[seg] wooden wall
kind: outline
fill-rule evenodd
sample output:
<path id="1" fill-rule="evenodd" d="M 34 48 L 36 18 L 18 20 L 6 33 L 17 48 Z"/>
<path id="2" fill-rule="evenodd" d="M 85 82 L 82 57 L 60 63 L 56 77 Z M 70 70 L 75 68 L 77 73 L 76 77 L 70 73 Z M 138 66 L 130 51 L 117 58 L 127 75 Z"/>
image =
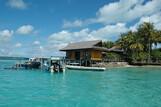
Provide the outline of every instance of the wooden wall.
<path id="1" fill-rule="evenodd" d="M 91 53 L 91 60 L 93 60 L 97 61 L 102 60 L 102 52 L 100 51 L 92 50 Z"/>
<path id="2" fill-rule="evenodd" d="M 66 54 L 67 58 L 71 60 L 75 60 L 75 52 L 73 51 L 67 51 Z"/>
<path id="3" fill-rule="evenodd" d="M 84 50 L 80 51 L 80 59 L 84 59 L 83 56 L 85 51 L 89 51 L 90 52 L 91 60 L 98 61 L 102 60 L 102 52 L 101 51 L 93 50 Z M 68 59 L 73 60 L 75 60 L 75 51 L 67 51 L 66 54 Z"/>

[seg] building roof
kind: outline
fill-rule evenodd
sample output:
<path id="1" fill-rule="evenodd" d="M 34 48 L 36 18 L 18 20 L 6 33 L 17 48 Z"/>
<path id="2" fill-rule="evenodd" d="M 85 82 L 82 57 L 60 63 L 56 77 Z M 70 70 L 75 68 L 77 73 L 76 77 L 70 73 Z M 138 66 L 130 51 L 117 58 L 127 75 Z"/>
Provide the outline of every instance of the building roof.
<path id="1" fill-rule="evenodd" d="M 98 50 L 106 52 L 121 52 L 122 54 L 123 50 L 118 46 L 113 46 L 112 48 L 108 49 L 104 47 L 102 47 L 102 41 L 100 40 L 97 40 L 93 41 L 87 41 L 72 43 L 70 43 L 65 47 L 59 50 L 62 51 L 67 51 L 76 50 L 91 49 Z"/>
<path id="2" fill-rule="evenodd" d="M 91 49 L 102 50 L 103 48 L 99 46 L 96 46 L 101 43 L 102 45 L 102 41 L 100 40 L 96 40 L 94 41 L 87 41 L 74 43 L 70 43 L 65 47 L 61 49 L 60 50 L 60 51 L 64 51 L 75 50 L 87 49 Z"/>
<path id="3" fill-rule="evenodd" d="M 123 50 L 118 46 L 114 46 L 111 48 L 107 50 L 110 52 L 123 52 Z"/>

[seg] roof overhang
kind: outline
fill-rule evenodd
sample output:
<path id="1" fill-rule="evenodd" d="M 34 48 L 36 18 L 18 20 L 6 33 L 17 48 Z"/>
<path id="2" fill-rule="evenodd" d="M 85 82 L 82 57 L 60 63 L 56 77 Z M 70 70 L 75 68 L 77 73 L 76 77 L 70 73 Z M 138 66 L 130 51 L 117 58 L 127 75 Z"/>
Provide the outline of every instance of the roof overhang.
<path id="1" fill-rule="evenodd" d="M 59 51 L 71 51 L 84 50 L 93 50 L 104 51 L 108 51 L 108 49 L 106 48 L 100 47 L 94 46 L 96 47 L 89 48 L 85 48 L 73 49 L 62 49 Z"/>

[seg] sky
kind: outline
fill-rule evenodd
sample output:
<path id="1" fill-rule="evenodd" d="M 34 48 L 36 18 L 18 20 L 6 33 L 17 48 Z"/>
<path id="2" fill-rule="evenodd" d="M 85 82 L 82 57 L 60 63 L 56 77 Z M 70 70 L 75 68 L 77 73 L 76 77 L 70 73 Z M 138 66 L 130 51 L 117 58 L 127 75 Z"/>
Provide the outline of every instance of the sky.
<path id="1" fill-rule="evenodd" d="M 136 31 L 140 23 L 147 22 L 152 22 L 156 29 L 161 29 L 161 0 L 0 0 L 0 56 L 24 56 L 28 57 L 43 56 L 60 56 L 65 55 L 64 52 L 60 52 L 59 50 L 68 44 L 74 42 L 94 40 L 113 41 L 117 40 L 120 36 L 120 34 L 129 31 L 129 30 Z"/>

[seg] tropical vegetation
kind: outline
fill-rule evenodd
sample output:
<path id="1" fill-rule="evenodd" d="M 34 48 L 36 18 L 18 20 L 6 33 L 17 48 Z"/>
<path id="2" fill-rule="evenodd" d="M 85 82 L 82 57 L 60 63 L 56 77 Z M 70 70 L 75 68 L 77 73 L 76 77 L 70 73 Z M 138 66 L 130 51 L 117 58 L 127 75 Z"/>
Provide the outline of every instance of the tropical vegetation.
<path id="1" fill-rule="evenodd" d="M 111 48 L 113 46 L 117 46 L 124 50 L 124 56 L 126 56 L 126 60 L 130 62 L 136 63 L 137 62 L 152 63 L 152 61 L 156 61 L 161 60 L 161 51 L 158 49 L 155 48 L 161 43 L 161 30 L 157 30 L 152 23 L 150 23 L 144 22 L 143 24 L 139 25 L 139 26 L 136 31 L 129 31 L 120 35 L 120 38 L 115 42 L 110 42 L 110 41 L 103 43 L 103 47 L 104 46 L 108 48 Z"/>

